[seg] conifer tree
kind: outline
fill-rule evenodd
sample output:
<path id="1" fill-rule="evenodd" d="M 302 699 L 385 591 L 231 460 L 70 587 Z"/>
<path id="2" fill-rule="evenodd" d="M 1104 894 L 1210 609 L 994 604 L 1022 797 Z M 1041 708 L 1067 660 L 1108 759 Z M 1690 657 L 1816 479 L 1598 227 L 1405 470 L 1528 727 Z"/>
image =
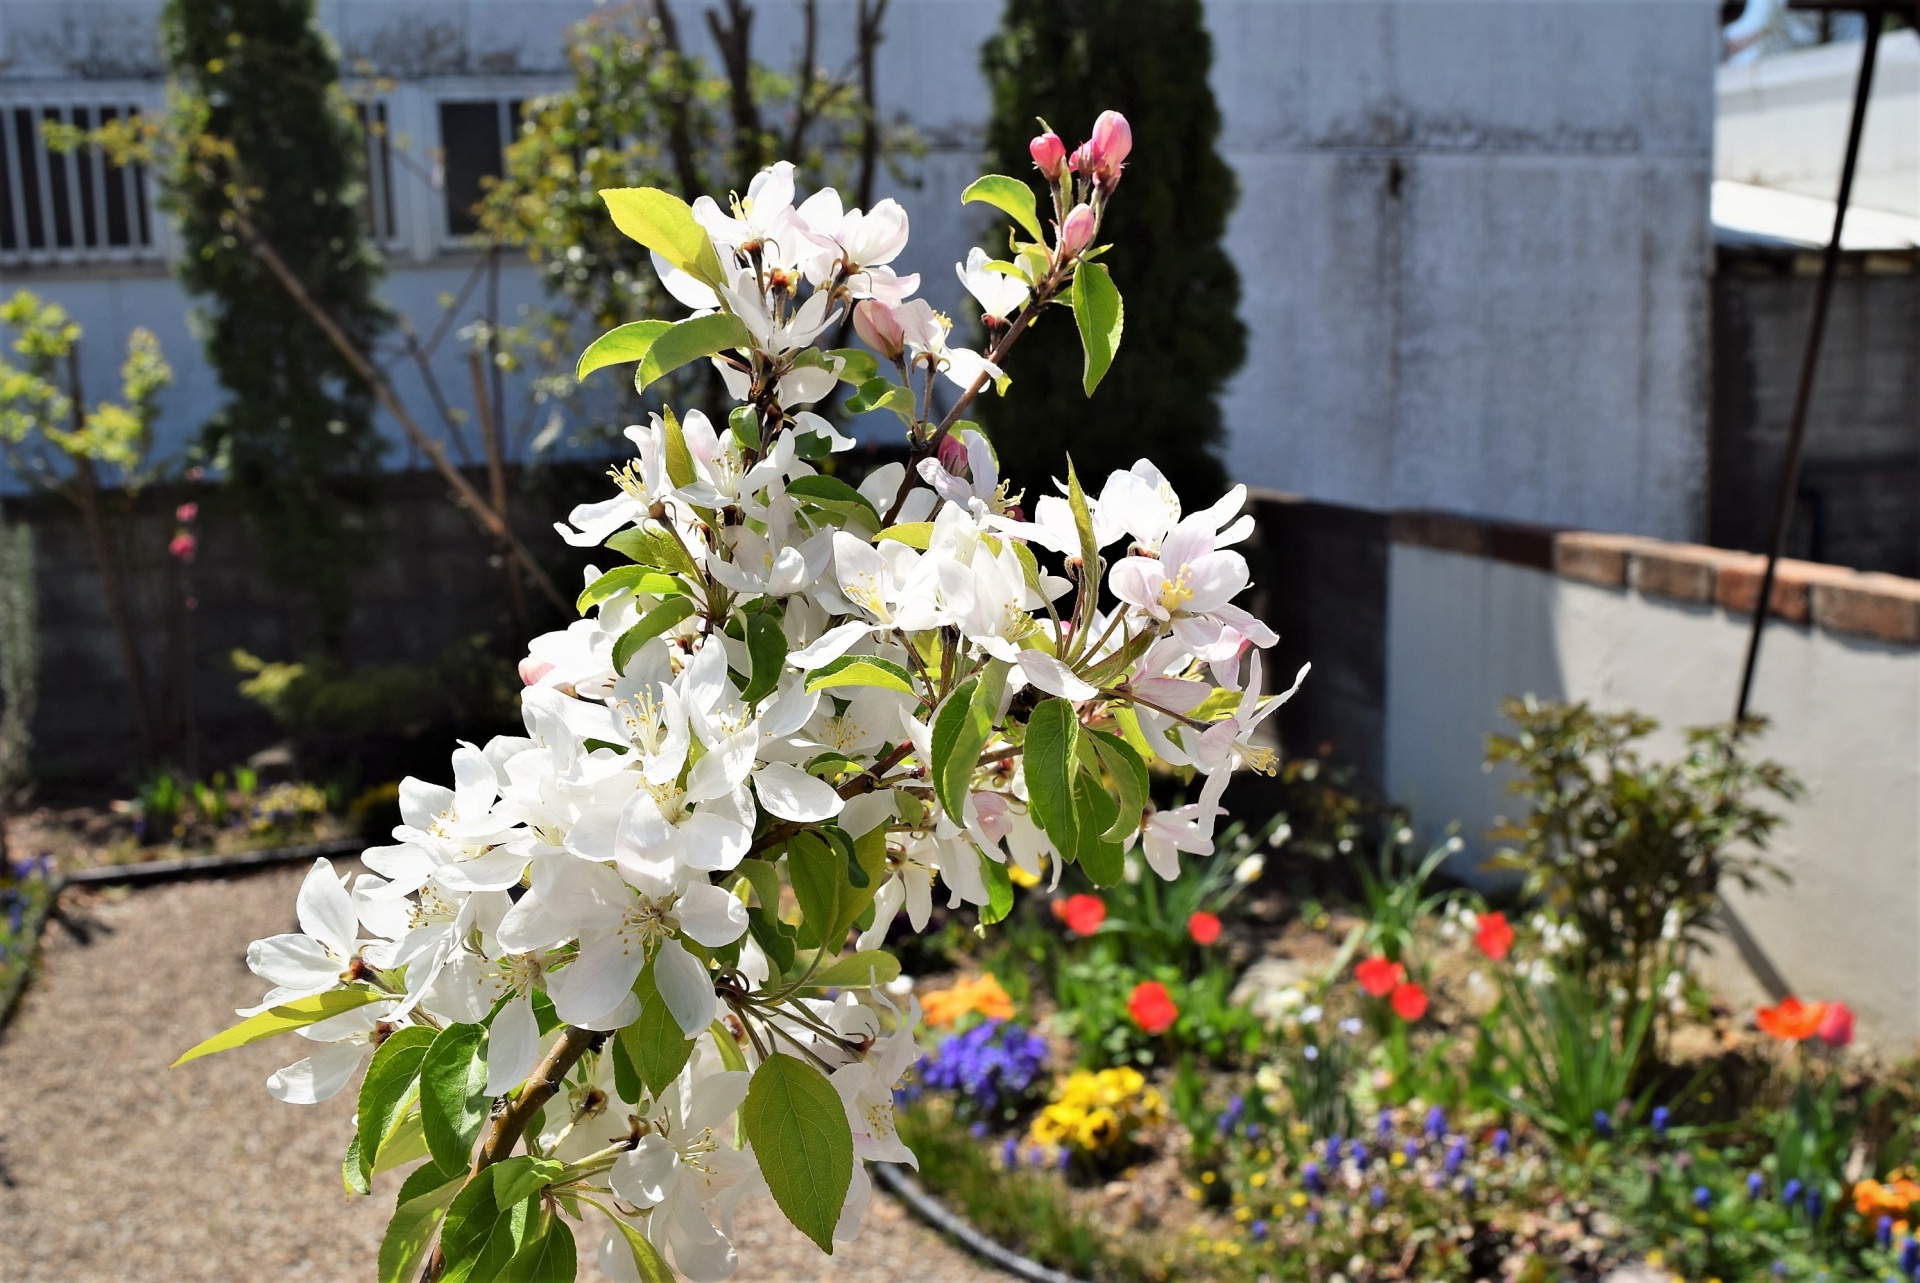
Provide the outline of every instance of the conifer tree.
<path id="1" fill-rule="evenodd" d="M 1245 356 L 1245 330 L 1237 315 L 1240 279 L 1221 242 L 1236 195 L 1235 177 L 1216 149 L 1221 117 L 1208 80 L 1212 51 L 1200 0 L 1007 0 L 1001 27 L 983 53 L 995 93 L 989 145 L 997 171 L 1035 180 L 1028 145 L 1043 119 L 1072 146 L 1086 135 L 1101 108 L 1121 110 L 1132 126 L 1133 144 L 1123 194 L 1109 209 L 1100 237 L 1115 246 L 1106 259 L 1129 317 L 1123 353 L 1089 402 L 1081 389 L 1075 327 L 1064 311 L 1049 315 L 1026 337 L 1013 373 L 1018 395 L 983 398 L 979 410 L 1006 473 L 1026 487 L 1029 502 L 1064 474 L 1064 456 L 1071 452 L 1080 477 L 1096 477 L 1152 457 L 1180 493 L 1195 499 L 1222 489 L 1220 390 Z"/>
<path id="2" fill-rule="evenodd" d="M 231 491 L 255 526 L 267 571 L 277 580 L 308 593 L 317 611 L 320 641 L 336 644 L 346 619 L 352 574 L 376 541 L 373 509 L 382 443 L 371 421 L 372 394 L 313 322 L 221 220 L 236 201 L 311 293 L 363 351 L 389 323 L 375 292 L 382 268 L 365 235 L 360 207 L 365 151 L 353 109 L 341 90 L 335 53 L 315 24 L 312 0 L 168 0 L 161 33 L 175 87 L 170 127 L 185 143 L 166 178 L 167 209 L 177 218 L 183 242 L 179 270 L 186 287 L 201 299 L 207 353 L 231 399 L 205 427 L 204 445 L 231 477 Z"/>

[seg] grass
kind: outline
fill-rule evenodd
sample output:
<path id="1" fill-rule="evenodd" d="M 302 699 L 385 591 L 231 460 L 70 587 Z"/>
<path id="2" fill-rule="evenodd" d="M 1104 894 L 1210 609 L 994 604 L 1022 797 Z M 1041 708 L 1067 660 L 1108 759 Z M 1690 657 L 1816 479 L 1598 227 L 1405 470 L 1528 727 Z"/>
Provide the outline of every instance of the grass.
<path id="1" fill-rule="evenodd" d="M 52 887 L 43 875 L 19 879 L 10 879 L 0 886 L 0 1026 L 4 1024 L 32 969 L 42 925 L 51 907 Z"/>

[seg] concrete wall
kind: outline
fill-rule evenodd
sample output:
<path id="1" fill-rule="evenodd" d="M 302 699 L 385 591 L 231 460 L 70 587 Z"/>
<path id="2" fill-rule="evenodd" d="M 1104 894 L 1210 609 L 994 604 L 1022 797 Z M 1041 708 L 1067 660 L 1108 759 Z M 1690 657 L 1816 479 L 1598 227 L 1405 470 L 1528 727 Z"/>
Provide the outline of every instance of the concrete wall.
<path id="1" fill-rule="evenodd" d="M 1883 256 L 1849 255 L 1846 275 L 1837 281 L 1808 421 L 1800 493 L 1788 549 L 1794 557 L 1920 578 L 1920 261 Z M 1714 284 L 1714 388 L 1709 542 L 1721 547 L 1762 550 L 1769 532 L 1817 278 L 1794 270 L 1794 259 L 1727 251 Z"/>
<path id="2" fill-rule="evenodd" d="M 1385 753 L 1387 787 L 1430 829 L 1457 819 L 1474 855 L 1488 851 L 1485 833 L 1512 802 L 1500 777 L 1480 768 L 1487 735 L 1500 728 L 1499 698 L 1528 693 L 1648 713 L 1663 723 L 1654 748 L 1677 754 L 1683 727 L 1726 721 L 1736 699 L 1747 617 L 1718 602 L 1708 549 L 1661 562 L 1659 549 L 1610 587 L 1483 555 L 1395 541 L 1390 554 Z M 1920 651 L 1912 638 L 1896 641 L 1828 628 L 1816 617 L 1770 628 L 1758 669 L 1753 708 L 1774 722 L 1759 750 L 1789 766 L 1808 787 L 1805 800 L 1792 808 L 1771 853 L 1795 880 L 1790 888 L 1731 899 L 1765 957 L 1794 991 L 1807 998 L 1842 998 L 1855 1006 L 1869 1035 L 1884 1046 L 1910 1053 L 1920 1032 Z M 1862 575 L 1852 582 L 1886 586 L 1904 628 L 1920 627 L 1920 584 Z M 1754 980 L 1729 955 L 1711 973 L 1737 997 L 1758 995 Z M 1648 589 L 1673 590 L 1676 572 L 1702 567 L 1707 587 L 1687 602 Z M 1723 571 L 1719 593 L 1735 581 Z"/>
<path id="3" fill-rule="evenodd" d="M 1640 1 L 1571 4 L 1550 0 L 1210 0 L 1225 154 L 1243 185 L 1229 240 L 1243 273 L 1250 360 L 1227 394 L 1230 470 L 1248 482 L 1375 510 L 1427 506 L 1678 537 L 1697 535 L 1705 514 L 1707 198 L 1716 35 L 1713 4 Z M 977 52 L 1000 16 L 992 0 L 894 0 L 881 63 L 881 102 L 915 125 L 930 147 L 911 184 L 892 189 L 914 215 L 915 244 L 903 266 L 926 273 L 923 291 L 939 307 L 961 302 L 951 267 L 980 233 L 981 217 L 958 207 L 957 192 L 976 172 L 990 102 Z M 354 69 L 401 78 L 400 97 L 553 79 L 564 26 L 596 7 L 581 0 L 323 0 L 319 11 Z M 0 7 L 0 52 L 9 82 L 155 74 L 151 29 L 160 0 L 13 0 Z M 760 0 L 755 32 L 763 59 L 788 64 L 799 40 L 793 0 Z M 196 384 L 170 397 L 163 435 L 183 437 L 215 404 Z M 122 316 L 80 286 L 45 280 L 100 335 Z M 845 50 L 852 0 L 825 0 L 823 50 Z M 416 109 L 395 126 L 430 169 L 431 115 Z M 689 39 L 705 42 L 700 2 L 676 3 Z M 184 304 L 151 294 L 151 316 L 178 318 Z"/>
<path id="4" fill-rule="evenodd" d="M 1715 177 L 1785 189 L 1830 200 L 1835 199 L 1861 54 L 1860 42 L 1852 41 L 1782 54 L 1743 65 L 1724 65 L 1717 73 L 1718 112 L 1715 128 Z M 1855 180 L 1853 202 L 1865 208 L 1920 215 L 1920 67 L 1920 35 L 1909 28 L 1883 36 Z"/>

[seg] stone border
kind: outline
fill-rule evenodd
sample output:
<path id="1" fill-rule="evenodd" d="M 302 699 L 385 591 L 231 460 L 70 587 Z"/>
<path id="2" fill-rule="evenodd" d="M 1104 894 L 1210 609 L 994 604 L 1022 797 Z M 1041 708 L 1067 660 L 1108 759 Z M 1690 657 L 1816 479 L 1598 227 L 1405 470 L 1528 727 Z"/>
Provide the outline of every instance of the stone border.
<path id="1" fill-rule="evenodd" d="M 1552 573 L 1567 579 L 1687 604 L 1718 606 L 1735 615 L 1751 615 L 1766 565 L 1762 555 L 1634 536 L 1568 530 L 1531 524 L 1490 521 L 1440 513 L 1400 512 L 1389 515 L 1390 542 L 1486 558 Z M 1778 567 L 1770 604 L 1773 618 L 1834 633 L 1908 646 L 1920 646 L 1920 580 L 1783 558 Z"/>

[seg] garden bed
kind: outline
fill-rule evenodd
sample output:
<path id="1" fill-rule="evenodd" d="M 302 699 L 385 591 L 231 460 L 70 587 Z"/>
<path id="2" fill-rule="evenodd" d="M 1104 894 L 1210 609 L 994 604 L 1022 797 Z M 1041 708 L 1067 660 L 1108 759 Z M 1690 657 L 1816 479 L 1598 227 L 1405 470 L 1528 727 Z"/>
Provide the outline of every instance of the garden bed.
<path id="1" fill-rule="evenodd" d="M 904 1092 L 900 1123 L 928 1192 L 991 1239 L 1047 1267 L 1100 1283 L 1163 1280 L 1596 1280 L 1614 1277 L 1848 1279 L 1912 1278 L 1920 1257 L 1909 1223 L 1920 1076 L 1851 1049 L 1851 1016 L 1841 1004 L 1783 1004 L 1752 1017 L 1724 1009 L 1686 974 L 1678 944 L 1635 996 L 1599 988 L 1592 977 L 1613 975 L 1571 920 L 1542 903 L 1501 908 L 1437 878 L 1447 848 L 1418 859 L 1405 830 L 1389 832 L 1379 858 L 1334 860 L 1322 881 L 1360 889 L 1346 903 L 1296 875 L 1284 891 L 1260 866 L 1272 853 L 1250 837 L 1166 883 L 1145 874 L 1099 890 L 1070 868 L 1058 889 L 1024 888 L 1009 919 L 985 938 L 937 925 L 922 937 L 920 995 L 933 1053 Z"/>

